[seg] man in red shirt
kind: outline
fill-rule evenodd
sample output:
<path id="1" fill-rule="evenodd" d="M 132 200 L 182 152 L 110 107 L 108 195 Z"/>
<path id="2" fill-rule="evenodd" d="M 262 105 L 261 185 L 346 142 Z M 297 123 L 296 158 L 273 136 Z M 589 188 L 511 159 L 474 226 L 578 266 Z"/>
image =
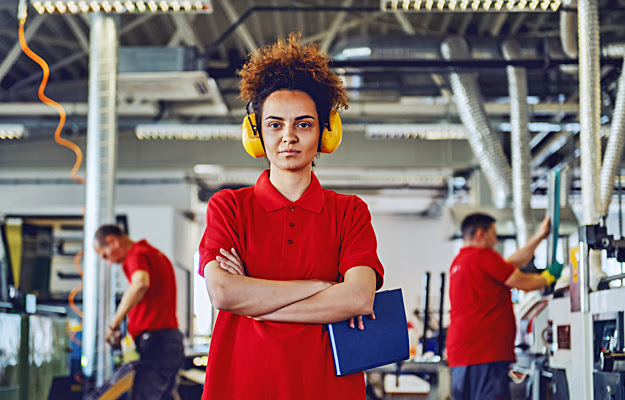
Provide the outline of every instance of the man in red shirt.
<path id="1" fill-rule="evenodd" d="M 128 314 L 128 331 L 134 339 L 140 358 L 136 370 L 132 392 L 132 399 L 171 399 L 176 380 L 177 373 L 183 361 L 183 350 L 182 335 L 178 328 L 176 313 L 176 291 L 175 278 L 172 264 L 166 256 L 144 240 L 134 242 L 118 227 L 114 225 L 103 225 L 96 231 L 94 248 L 102 259 L 111 263 L 121 263 L 129 285 L 122 297 L 114 316 L 109 325 L 105 339 L 110 343 L 119 342 L 122 336 L 118 334 L 123 320 Z"/>
<path id="2" fill-rule="evenodd" d="M 461 226 L 464 245 L 450 266 L 450 287 L 451 319 L 447 337 L 448 362 L 451 370 L 453 400 L 472 400 L 509 399 L 508 365 L 515 361 L 514 342 L 516 328 L 510 292 L 510 287 L 528 291 L 540 289 L 554 282 L 561 275 L 562 265 L 556 263 L 540 274 L 522 272 L 519 268 L 525 266 L 532 258 L 537 247 L 550 231 L 549 218 L 543 219 L 536 233 L 523 246 L 506 260 L 494 250 L 497 239 L 495 219 L 488 215 L 476 213 L 466 217 Z"/>

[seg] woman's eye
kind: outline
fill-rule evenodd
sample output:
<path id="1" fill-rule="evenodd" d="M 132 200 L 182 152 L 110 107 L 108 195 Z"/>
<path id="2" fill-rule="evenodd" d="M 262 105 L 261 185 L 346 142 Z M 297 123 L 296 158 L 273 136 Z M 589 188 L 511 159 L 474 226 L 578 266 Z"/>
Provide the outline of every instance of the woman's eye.
<path id="1" fill-rule="evenodd" d="M 308 128 L 312 126 L 310 123 L 306 122 L 302 122 L 298 125 L 302 128 Z"/>
<path id="2" fill-rule="evenodd" d="M 280 124 L 276 122 L 270 122 L 268 125 L 268 127 L 275 129 L 275 128 L 279 128 L 280 126 Z"/>

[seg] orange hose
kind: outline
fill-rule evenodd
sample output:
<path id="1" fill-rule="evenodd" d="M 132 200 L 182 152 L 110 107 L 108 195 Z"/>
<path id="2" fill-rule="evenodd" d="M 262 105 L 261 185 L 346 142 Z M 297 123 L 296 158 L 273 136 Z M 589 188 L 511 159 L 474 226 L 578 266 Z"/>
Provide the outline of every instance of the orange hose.
<path id="1" fill-rule="evenodd" d="M 75 296 L 81 291 L 83 287 L 83 282 L 79 282 L 70 292 L 68 298 L 68 302 L 73 311 L 82 319 L 83 317 L 83 313 L 81 309 L 75 304 Z M 82 270 L 80 266 L 80 261 L 84 252 L 80 251 L 74 256 L 73 263 L 82 279 L 83 274 Z M 80 341 L 75 338 L 75 333 L 70 334 L 71 339 L 76 343 L 81 345 Z"/>
<path id="2" fill-rule="evenodd" d="M 78 345 L 82 347 L 82 342 L 76 338 L 76 332 L 74 331 L 70 331 L 70 340 L 72 341 Z"/>
<path id="3" fill-rule="evenodd" d="M 83 317 L 83 313 L 81 309 L 75 304 L 75 296 L 81 291 L 83 286 L 82 282 L 80 282 L 70 291 L 68 299 L 69 304 L 73 311 L 82 319 Z"/>
<path id="4" fill-rule="evenodd" d="M 59 114 L 59 122 L 55 131 L 54 138 L 57 143 L 72 150 L 76 155 L 76 160 L 71 172 L 71 178 L 78 183 L 85 184 L 85 179 L 78 176 L 78 171 L 82 162 L 83 154 L 79 146 L 72 142 L 61 137 L 62 130 L 66 120 L 66 113 L 64 109 L 60 104 L 46 96 L 44 92 L 46 86 L 49 78 L 50 72 L 48 64 L 40 57 L 29 48 L 26 42 L 24 30 L 25 18 L 21 18 L 20 21 L 18 34 L 21 47 L 25 54 L 39 65 L 43 71 L 43 76 L 39 87 L 38 94 L 39 99 L 45 104 L 55 109 Z M 73 311 L 83 320 L 83 312 L 75 303 L 75 297 L 82 289 L 84 283 L 80 282 L 70 292 L 68 296 L 68 302 Z M 83 273 L 81 268 L 79 262 L 83 255 L 83 251 L 79 251 L 74 258 L 73 263 L 82 279 Z M 75 343 L 82 347 L 82 342 L 76 338 L 76 331 L 70 331 L 70 339 Z"/>
<path id="5" fill-rule="evenodd" d="M 20 19 L 19 32 L 19 41 L 24 53 L 39 65 L 43 71 L 43 77 L 38 92 L 38 96 L 41 101 L 47 105 L 57 110 L 60 116 L 60 119 L 56 129 L 54 138 L 57 143 L 70 149 L 76 154 L 76 161 L 72 169 L 71 174 L 72 179 L 79 183 L 85 183 L 85 179 L 77 175 L 79 169 L 82 162 L 83 155 L 81 149 L 74 143 L 61 137 L 61 133 L 66 120 L 66 113 L 64 109 L 60 104 L 49 98 L 43 93 L 50 74 L 48 64 L 40 57 L 29 48 L 26 42 L 24 31 L 25 19 Z"/>
<path id="6" fill-rule="evenodd" d="M 73 260 L 73 264 L 81 277 L 82 278 L 83 277 L 83 273 L 82 269 L 80 265 L 80 260 L 83 256 L 83 252 L 82 250 L 78 252 L 77 252 Z"/>

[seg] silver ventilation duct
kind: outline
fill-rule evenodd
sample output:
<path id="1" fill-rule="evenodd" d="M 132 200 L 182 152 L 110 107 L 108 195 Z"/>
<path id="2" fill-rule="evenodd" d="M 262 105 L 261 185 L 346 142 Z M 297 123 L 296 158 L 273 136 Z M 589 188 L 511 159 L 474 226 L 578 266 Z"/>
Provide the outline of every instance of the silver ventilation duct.
<path id="1" fill-rule="evenodd" d="M 625 139 L 625 73 L 622 72 L 618 82 L 617 94 L 609 137 L 604 156 L 603 164 L 601 169 L 600 190 L 600 200 L 598 212 L 600 216 L 607 216 L 614 189 L 614 184 L 616 172 L 621 160 Z M 621 46 L 621 51 L 625 50 L 625 46 Z"/>
<path id="2" fill-rule="evenodd" d="M 452 72 L 449 77 L 456 105 L 461 119 L 469 132 L 469 142 L 478 161 L 489 183 L 492 190 L 494 204 L 500 208 L 509 206 L 511 202 L 511 170 L 500 143 L 488 119 L 475 74 Z M 454 36 L 446 39 L 441 46 L 441 52 L 446 60 L 467 60 L 471 58 L 467 43 L 460 37 Z"/>
<path id="3" fill-rule="evenodd" d="M 112 374 L 111 350 L 104 340 L 106 327 L 111 315 L 111 303 L 115 298 L 110 296 L 111 271 L 95 254 L 93 234 L 102 223 L 114 223 L 114 182 L 117 126 L 116 113 L 117 53 L 118 49 L 117 18 L 94 13 L 91 18 L 89 89 L 89 109 L 87 139 L 87 164 L 84 239 L 84 279 L 83 302 L 84 315 L 83 326 L 82 365 L 86 376 L 95 378 L 95 384 L 99 386 Z"/>
<path id="4" fill-rule="evenodd" d="M 535 231 L 531 207 L 531 184 L 532 180 L 530 163 L 531 159 L 529 129 L 528 131 L 529 110 L 527 102 L 527 70 L 522 67 L 506 66 L 508 81 L 511 112 L 510 118 L 511 122 L 511 151 L 513 202 L 514 218 L 517 231 L 517 246 L 522 247 Z M 506 40 L 502 46 L 502 51 L 506 60 L 522 58 L 520 44 L 515 40 Z"/>
<path id="5" fill-rule="evenodd" d="M 579 21 L 578 25 L 579 33 L 579 60 L 580 72 L 579 76 L 580 86 L 580 124 L 581 182 L 582 186 L 583 224 L 595 224 L 598 220 L 597 206 L 599 203 L 599 182 L 596 178 L 600 175 L 601 155 L 600 130 L 600 58 L 598 10 L 595 0 L 581 0 L 578 5 Z"/>
<path id="6" fill-rule="evenodd" d="M 598 177 L 600 172 L 600 74 L 599 17 L 597 0 L 579 0 L 578 7 L 579 74 L 580 90 L 580 151 L 582 202 L 583 209 L 581 222 L 585 225 L 598 223 L 598 216 L 597 209 L 599 197 Z M 591 250 L 588 259 L 588 270 L 581 268 L 579 281 L 580 303 L 582 318 L 581 340 L 588 342 L 592 340 L 592 321 L 589 310 L 588 301 L 590 288 L 597 288 L 601 273 L 601 252 Z M 580 355 L 580 363 L 585 368 L 580 368 L 575 372 L 570 380 L 573 390 L 578 394 L 579 398 L 593 398 L 593 369 L 594 357 L 591 349 L 584 349 Z M 585 257 L 584 251 L 580 250 L 580 258 Z"/>
<path id="7" fill-rule="evenodd" d="M 577 58 L 578 54 L 577 25 L 577 13 L 575 12 L 564 10 L 560 12 L 560 38 L 563 51 L 568 58 Z M 577 0 L 564 0 L 563 5 L 568 9 L 577 7 Z"/>

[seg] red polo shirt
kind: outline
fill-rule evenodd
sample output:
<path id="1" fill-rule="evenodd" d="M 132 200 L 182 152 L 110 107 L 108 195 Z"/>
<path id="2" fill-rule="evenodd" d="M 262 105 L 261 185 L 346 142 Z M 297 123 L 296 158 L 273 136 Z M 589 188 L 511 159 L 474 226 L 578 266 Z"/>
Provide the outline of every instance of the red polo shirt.
<path id="1" fill-rule="evenodd" d="M 152 246 L 144 239 L 133 244 L 124 260 L 122 268 L 129 283 L 134 272 L 142 269 L 150 275 L 150 285 L 142 300 L 128 311 L 128 331 L 134 339 L 140 332 L 148 331 L 174 329 L 178 328 L 176 313 L 176 288 L 175 277 L 172 265 L 168 258 L 157 249 Z"/>
<path id="2" fill-rule="evenodd" d="M 517 268 L 504 260 L 500 254 L 491 249 L 476 247 L 463 247 L 450 266 L 450 282 L 449 293 L 451 306 L 449 327 L 446 341 L 448 362 L 451 367 L 471 365 L 500 361 L 515 361 L 514 342 L 516 330 L 510 288 L 504 284 Z"/>
<path id="3" fill-rule="evenodd" d="M 348 269 L 357 266 L 370 266 L 376 271 L 378 277 L 377 288 L 382 286 L 383 268 L 377 256 L 377 244 L 367 205 L 355 195 L 341 195 L 322 188 L 314 173 L 310 185 L 301 198 L 292 203 L 281 195 L 269 181 L 269 171 L 264 171 L 254 187 L 235 190 L 221 190 L 210 199 L 207 211 L 207 227 L 200 245 L 200 275 L 206 264 L 217 257 L 220 248 L 229 249 L 234 247 L 244 260 L 248 276 L 273 280 L 319 279 L 329 281 L 340 281 Z M 261 322 L 221 310 L 218 315 L 210 347 L 203 399 L 269 399 L 273 400 L 312 399 L 365 399 L 365 386 L 363 372 L 336 378 L 326 325 L 267 322 Z"/>

